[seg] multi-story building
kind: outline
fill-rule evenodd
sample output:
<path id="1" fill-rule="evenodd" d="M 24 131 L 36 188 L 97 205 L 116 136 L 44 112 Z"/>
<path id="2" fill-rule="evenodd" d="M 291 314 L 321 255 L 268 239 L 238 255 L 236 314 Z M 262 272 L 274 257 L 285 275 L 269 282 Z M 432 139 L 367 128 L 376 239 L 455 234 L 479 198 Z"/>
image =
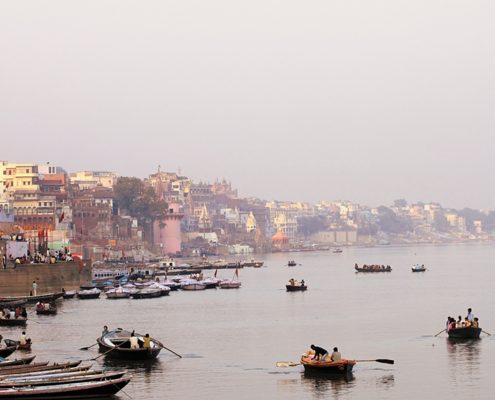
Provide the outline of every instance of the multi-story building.
<path id="1" fill-rule="evenodd" d="M 70 183 L 79 187 L 79 189 L 92 189 L 98 186 L 109 188 L 113 188 L 117 178 L 115 173 L 106 171 L 80 171 L 78 172 L 70 173 L 69 175 Z"/>

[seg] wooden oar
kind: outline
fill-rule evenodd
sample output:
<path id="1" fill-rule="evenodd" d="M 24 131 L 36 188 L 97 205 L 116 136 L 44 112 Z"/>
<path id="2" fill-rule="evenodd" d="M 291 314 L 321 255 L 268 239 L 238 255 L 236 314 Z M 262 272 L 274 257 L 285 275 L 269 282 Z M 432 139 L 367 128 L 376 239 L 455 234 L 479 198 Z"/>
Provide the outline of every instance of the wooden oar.
<path id="1" fill-rule="evenodd" d="M 446 329 L 442 329 L 441 331 L 434 335 L 434 337 L 438 337 L 437 336 L 445 331 L 446 331 Z"/>
<path id="2" fill-rule="evenodd" d="M 374 362 L 390 364 L 394 364 L 394 360 L 388 359 L 374 359 L 370 360 L 354 360 L 357 362 Z"/>
<path id="3" fill-rule="evenodd" d="M 182 356 L 181 355 L 166 347 L 162 345 L 158 346 L 172 353 L 180 358 L 182 358 Z"/>
<path id="4" fill-rule="evenodd" d="M 482 331 L 482 332 L 490 336 L 493 335 L 483 330 Z"/>
<path id="5" fill-rule="evenodd" d="M 301 363 L 297 363 L 290 361 L 280 361 L 276 363 L 277 368 L 278 367 L 291 367 L 301 365 Z"/>
<path id="6" fill-rule="evenodd" d="M 93 347 L 97 345 L 99 343 L 96 343 L 90 346 L 80 348 L 79 350 L 88 350 L 88 349 Z"/>

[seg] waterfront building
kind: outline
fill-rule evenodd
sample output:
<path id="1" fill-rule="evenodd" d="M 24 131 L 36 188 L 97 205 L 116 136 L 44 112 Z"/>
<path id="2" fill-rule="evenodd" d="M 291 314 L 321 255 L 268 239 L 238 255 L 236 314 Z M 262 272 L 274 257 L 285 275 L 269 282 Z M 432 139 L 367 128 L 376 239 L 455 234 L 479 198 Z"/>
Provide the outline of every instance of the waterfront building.
<path id="1" fill-rule="evenodd" d="M 181 221 L 184 215 L 179 208 L 179 204 L 175 203 L 169 204 L 169 208 L 168 212 L 162 220 L 154 221 L 153 230 L 154 245 L 160 248 L 162 254 L 175 254 L 180 252 L 182 246 L 181 225 Z"/>
<path id="2" fill-rule="evenodd" d="M 250 211 L 246 221 L 246 230 L 247 232 L 251 232 L 256 230 L 257 226 L 256 220 L 252 211 Z"/>

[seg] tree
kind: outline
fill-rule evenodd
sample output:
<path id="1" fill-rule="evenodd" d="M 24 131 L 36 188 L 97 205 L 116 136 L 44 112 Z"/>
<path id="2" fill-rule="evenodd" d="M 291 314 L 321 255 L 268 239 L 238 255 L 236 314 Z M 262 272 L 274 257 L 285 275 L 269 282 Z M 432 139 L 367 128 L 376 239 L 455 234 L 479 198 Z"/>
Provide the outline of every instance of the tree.
<path id="1" fill-rule="evenodd" d="M 128 177 L 120 177 L 114 186 L 115 201 L 120 209 L 125 209 L 129 215 L 137 219 L 142 226 L 152 224 L 154 221 L 163 219 L 168 210 L 168 206 L 167 202 L 159 198 L 152 187 L 146 186 L 140 178 Z"/>
<path id="2" fill-rule="evenodd" d="M 324 231 L 328 228 L 325 216 L 315 216 L 313 217 L 298 217 L 298 231 L 306 236 L 310 235 L 314 233 Z"/>
<path id="3" fill-rule="evenodd" d="M 405 233 L 413 230 L 412 223 L 410 220 L 404 217 L 401 217 L 396 214 L 389 208 L 381 205 L 378 209 L 379 214 L 377 223 L 379 227 L 383 232 L 397 234 Z"/>

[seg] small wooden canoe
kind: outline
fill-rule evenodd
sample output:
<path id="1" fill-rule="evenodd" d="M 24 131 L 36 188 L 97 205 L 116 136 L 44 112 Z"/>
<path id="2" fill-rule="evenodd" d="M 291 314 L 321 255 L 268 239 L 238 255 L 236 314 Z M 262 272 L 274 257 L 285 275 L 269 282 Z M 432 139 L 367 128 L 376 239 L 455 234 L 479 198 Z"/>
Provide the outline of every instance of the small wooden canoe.
<path id="1" fill-rule="evenodd" d="M 159 341 L 151 337 L 151 348 L 146 348 L 142 347 L 144 340 L 144 335 L 137 333 L 133 333 L 138 339 L 140 347 L 136 349 L 130 349 L 130 342 L 131 332 L 127 331 L 128 330 L 117 329 L 97 338 L 97 344 L 98 342 L 100 352 L 107 353 L 107 357 L 112 357 L 135 360 L 141 359 L 152 359 L 157 357 L 164 345 Z"/>
<path id="2" fill-rule="evenodd" d="M 57 308 L 55 305 L 49 304 L 47 308 L 45 305 L 46 304 L 41 304 L 41 305 L 36 307 L 36 313 L 39 315 L 53 315 L 57 314 Z"/>
<path id="3" fill-rule="evenodd" d="M 0 362 L 0 369 L 7 367 L 19 365 L 27 365 L 31 363 L 35 358 L 37 356 L 33 356 L 29 357 L 19 359 L 9 360 L 8 360 Z M 11 341 L 9 339 L 5 339 L 6 343 L 8 340 Z"/>
<path id="4" fill-rule="evenodd" d="M 354 365 L 357 364 L 355 360 L 342 359 L 342 360 L 333 362 L 329 361 L 322 361 L 314 360 L 309 356 L 304 356 L 304 354 L 301 358 L 301 364 L 304 366 L 305 372 L 331 375 L 334 374 L 343 375 L 351 373 Z"/>
<path id="5" fill-rule="evenodd" d="M 6 318 L 0 318 L 0 326 L 25 326 L 27 322 L 27 318 L 24 318 L 21 317 L 17 318 L 12 318 L 14 319 Z"/>
<path id="6" fill-rule="evenodd" d="M 391 272 L 392 268 L 389 266 L 380 266 L 372 265 L 364 267 L 358 267 L 356 264 L 355 267 L 356 272 L 371 273 L 387 272 Z"/>
<path id="7" fill-rule="evenodd" d="M 12 354 L 17 348 L 17 345 L 12 345 L 14 346 L 10 346 L 2 347 L 0 349 L 0 357 L 5 358 Z"/>
<path id="8" fill-rule="evenodd" d="M 479 339 L 482 329 L 480 328 L 468 327 L 466 328 L 454 328 L 447 332 L 449 337 L 449 338 L 456 339 Z"/>
<path id="9" fill-rule="evenodd" d="M 286 284 L 286 290 L 291 292 L 296 291 L 303 291 L 307 290 L 307 285 L 292 285 L 288 284 L 287 286 Z"/>
<path id="10" fill-rule="evenodd" d="M 69 383 L 56 385 L 52 385 L 40 387 L 36 386 L 34 387 L 12 388 L 0 390 L 0 399 L 39 399 L 74 398 L 107 397 L 115 394 L 128 384 L 130 377 L 124 377 L 119 379 L 112 379 L 95 382 L 91 382 Z"/>
<path id="11" fill-rule="evenodd" d="M 21 345 L 19 341 L 17 341 L 9 339 L 4 339 L 5 344 L 8 346 L 17 346 L 17 350 L 30 350 L 31 348 L 31 342 L 29 338 L 26 343 L 27 344 Z M 1 362 L 0 364 L 1 366 Z"/>

